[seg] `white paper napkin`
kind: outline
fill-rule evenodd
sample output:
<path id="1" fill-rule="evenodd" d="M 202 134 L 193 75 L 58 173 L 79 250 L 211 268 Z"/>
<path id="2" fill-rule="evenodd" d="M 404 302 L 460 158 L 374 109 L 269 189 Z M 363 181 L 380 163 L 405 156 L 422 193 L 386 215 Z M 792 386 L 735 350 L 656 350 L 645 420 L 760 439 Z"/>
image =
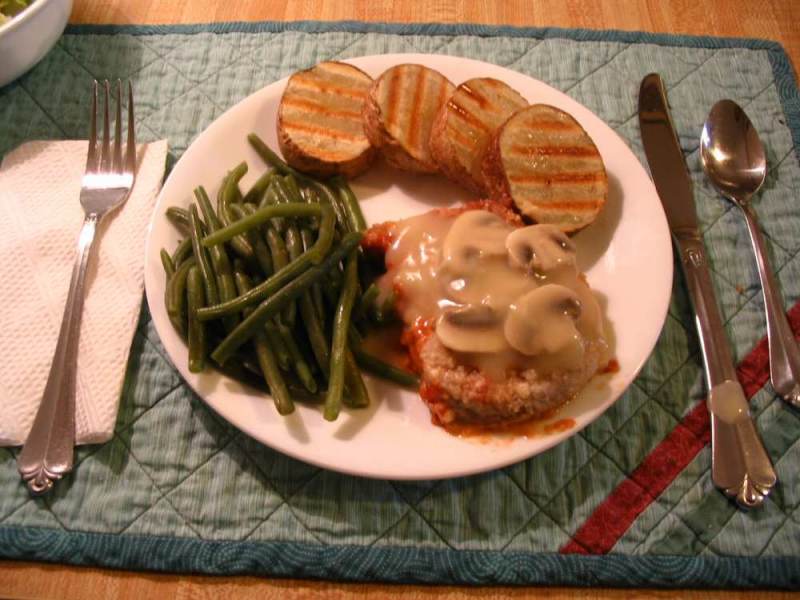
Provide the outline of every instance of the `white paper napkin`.
<path id="1" fill-rule="evenodd" d="M 0 168 L 0 445 L 21 445 L 28 434 L 43 393 L 59 331 L 76 250 L 77 238 L 84 218 L 79 198 L 87 151 L 87 141 L 27 142 L 6 156 Z M 76 441 L 80 444 L 106 442 L 112 435 L 128 358 L 143 295 L 143 263 L 145 234 L 164 174 L 167 144 L 164 140 L 139 147 L 139 166 L 133 190 L 123 206 L 105 217 L 99 226 L 87 276 L 87 290 L 79 342 L 76 411 Z"/>

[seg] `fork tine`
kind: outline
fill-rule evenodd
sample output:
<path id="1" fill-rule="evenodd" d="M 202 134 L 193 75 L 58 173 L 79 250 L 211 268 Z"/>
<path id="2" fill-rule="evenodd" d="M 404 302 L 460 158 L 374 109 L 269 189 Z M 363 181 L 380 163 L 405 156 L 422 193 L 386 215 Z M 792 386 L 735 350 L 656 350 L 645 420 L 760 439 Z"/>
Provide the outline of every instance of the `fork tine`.
<path id="1" fill-rule="evenodd" d="M 127 140 L 126 163 L 126 170 L 132 174 L 135 174 L 136 164 L 136 147 L 134 125 L 134 103 L 132 85 L 130 81 L 128 81 L 128 123 Z"/>
<path id="2" fill-rule="evenodd" d="M 96 151 L 97 133 L 96 123 L 98 84 L 97 80 L 93 80 L 91 96 L 91 109 L 90 128 L 88 149 L 86 171 L 95 171 L 97 168 L 97 155 Z"/>
<path id="3" fill-rule="evenodd" d="M 121 80 L 118 79 L 116 89 L 116 104 L 115 127 L 112 170 L 116 173 L 121 173 L 123 165 L 122 166 L 121 126 L 122 128 L 121 119 L 121 86 L 122 88 Z"/>
<path id="4" fill-rule="evenodd" d="M 110 163 L 111 159 L 110 152 L 109 114 L 109 96 L 110 86 L 108 80 L 104 80 L 104 109 L 103 114 L 104 118 L 103 125 L 103 137 L 101 149 L 100 168 L 101 172 L 108 172 L 110 169 Z"/>

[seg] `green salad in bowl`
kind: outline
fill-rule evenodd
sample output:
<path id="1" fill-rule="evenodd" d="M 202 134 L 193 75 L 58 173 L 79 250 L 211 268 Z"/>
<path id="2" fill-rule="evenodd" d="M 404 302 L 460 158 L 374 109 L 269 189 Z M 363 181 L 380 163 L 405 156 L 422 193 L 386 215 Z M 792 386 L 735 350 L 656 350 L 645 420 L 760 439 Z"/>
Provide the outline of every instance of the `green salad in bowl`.
<path id="1" fill-rule="evenodd" d="M 21 12 L 30 4 L 31 0 L 0 0 L 0 26 L 14 16 Z"/>

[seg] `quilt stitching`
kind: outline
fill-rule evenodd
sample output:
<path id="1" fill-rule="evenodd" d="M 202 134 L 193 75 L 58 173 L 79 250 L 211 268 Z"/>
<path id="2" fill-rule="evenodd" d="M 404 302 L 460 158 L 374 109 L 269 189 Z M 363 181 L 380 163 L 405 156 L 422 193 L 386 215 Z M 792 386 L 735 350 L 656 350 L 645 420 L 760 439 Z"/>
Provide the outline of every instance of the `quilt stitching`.
<path id="1" fill-rule="evenodd" d="M 565 32 L 557 30 L 540 30 L 531 34 L 520 31 L 486 28 L 480 26 L 459 31 L 457 27 L 423 26 L 410 26 L 406 28 L 391 26 L 362 26 L 358 24 L 301 24 L 273 26 L 256 26 L 251 29 L 247 25 L 240 24 L 229 27 L 212 27 L 192 26 L 184 29 L 156 28 L 144 28 L 136 30 L 137 40 L 156 57 L 146 60 L 132 71 L 130 76 L 133 80 L 138 76 L 146 75 L 153 78 L 154 67 L 161 63 L 169 67 L 171 73 L 180 78 L 180 84 L 169 88 L 172 92 L 177 92 L 174 98 L 166 99 L 162 102 L 151 99 L 151 106 L 158 106 L 148 114 L 140 114 L 137 122 L 146 136 L 159 137 L 159 120 L 150 120 L 153 115 L 159 114 L 163 117 L 165 111 L 174 111 L 175 118 L 181 118 L 181 113 L 187 108 L 195 107 L 199 103 L 206 103 L 214 109 L 213 114 L 217 115 L 216 111 L 223 111 L 227 106 L 223 100 L 226 96 L 213 97 L 208 86 L 221 84 L 215 84 L 216 78 L 223 70 L 240 65 L 244 66 L 244 73 L 247 74 L 247 70 L 252 63 L 255 70 L 250 76 L 255 78 L 251 81 L 235 82 L 243 87 L 242 92 L 248 92 L 248 85 L 254 85 L 257 71 L 259 67 L 258 56 L 259 52 L 271 51 L 263 44 L 257 46 L 245 47 L 258 39 L 254 37 L 237 46 L 233 43 L 224 52 L 214 51 L 213 45 L 218 41 L 216 36 L 196 36 L 188 35 L 194 32 L 200 33 L 205 32 L 223 33 L 240 32 L 242 36 L 260 36 L 264 40 L 274 40 L 285 34 L 299 31 L 309 33 L 303 37 L 302 44 L 318 44 L 312 48 L 319 56 L 324 56 L 331 59 L 347 55 L 355 45 L 366 40 L 367 46 L 378 40 L 378 36 L 387 34 L 405 36 L 404 42 L 407 48 L 411 49 L 412 42 L 408 35 L 442 35 L 445 39 L 440 43 L 436 44 L 427 52 L 446 52 L 450 45 L 459 42 L 464 42 L 467 53 L 469 53 L 469 35 L 490 36 L 507 35 L 524 46 L 521 53 L 514 53 L 513 57 L 503 56 L 502 60 L 497 61 L 507 67 L 513 67 L 524 61 L 530 61 L 532 70 L 538 61 L 547 60 L 544 56 L 538 56 L 535 49 L 548 39 L 557 39 L 569 41 L 563 47 L 559 44 L 559 51 L 567 53 L 572 57 L 579 57 L 584 53 L 592 51 L 592 43 L 612 41 L 622 44 L 612 55 L 604 59 L 602 63 L 591 70 L 580 75 L 577 80 L 566 88 L 567 92 L 575 89 L 580 83 L 593 76 L 597 77 L 602 75 L 606 68 L 608 73 L 616 71 L 613 67 L 609 69 L 609 65 L 613 65 L 623 55 L 626 65 L 633 61 L 640 60 L 635 53 L 645 44 L 652 44 L 662 52 L 669 52 L 670 43 L 685 47 L 695 44 L 711 50 L 699 64 L 695 65 L 687 72 L 682 74 L 680 78 L 668 83 L 670 92 L 683 87 L 693 74 L 700 72 L 711 67 L 715 64 L 714 59 L 723 48 L 735 48 L 738 53 L 733 58 L 743 76 L 736 81 L 739 86 L 734 92 L 738 93 L 739 98 L 747 97 L 747 102 L 741 103 L 746 107 L 759 99 L 775 85 L 775 89 L 781 100 L 781 118 L 780 124 L 790 130 L 796 143 L 798 132 L 790 125 L 794 123 L 800 123 L 800 118 L 795 113 L 797 107 L 796 92 L 793 87 L 787 90 L 785 86 L 787 80 L 794 86 L 791 72 L 786 70 L 784 54 L 774 44 L 758 42 L 747 43 L 743 42 L 733 42 L 726 40 L 714 40 L 701 43 L 698 38 L 671 38 L 663 36 L 654 36 L 621 32 L 609 36 L 602 33 L 592 32 Z M 184 384 L 180 382 L 154 398 L 147 397 L 148 406 L 139 405 L 134 412 L 129 414 L 130 420 L 119 424 L 114 436 L 125 450 L 137 469 L 141 470 L 156 492 L 153 496 L 154 500 L 145 510 L 124 526 L 123 531 L 128 532 L 132 525 L 148 515 L 148 511 L 162 500 L 166 502 L 170 509 L 175 512 L 188 529 L 201 539 L 203 537 L 187 516 L 175 506 L 170 495 L 181 488 L 194 473 L 212 460 L 231 460 L 234 455 L 241 455 L 248 464 L 248 468 L 252 468 L 258 473 L 258 477 L 266 482 L 275 498 L 279 500 L 269 513 L 254 520 L 257 524 L 243 532 L 240 528 L 227 534 L 223 543 L 240 543 L 244 540 L 251 540 L 255 531 L 267 524 L 269 530 L 279 533 L 284 525 L 279 515 L 293 515 L 295 525 L 301 527 L 312 539 L 316 540 L 316 546 L 338 552 L 343 551 L 340 546 L 333 544 L 317 535 L 309 525 L 293 506 L 293 501 L 303 499 L 310 490 L 320 488 L 313 488 L 313 483 L 323 471 L 317 470 L 312 472 L 306 477 L 300 477 L 297 481 L 293 480 L 281 487 L 271 480 L 269 469 L 259 461 L 242 441 L 240 435 L 225 433 L 231 429 L 221 417 L 209 408 L 203 405 L 195 409 L 194 418 L 198 419 L 199 427 L 204 427 L 203 420 L 209 418 L 220 427 L 222 437 L 217 440 L 213 437 L 203 442 L 206 448 L 194 450 L 190 447 L 190 451 L 197 452 L 203 452 L 208 454 L 197 454 L 196 456 L 203 459 L 186 475 L 180 477 L 176 483 L 171 482 L 168 486 L 162 485 L 157 478 L 153 477 L 151 470 L 157 463 L 150 460 L 149 456 L 144 464 L 132 449 L 130 443 L 125 434 L 136 429 L 142 421 L 143 417 L 150 414 L 152 410 L 160 410 L 163 401 L 172 394 L 179 393 Z M 508 539 L 503 539 L 499 546 L 507 550 L 514 541 L 525 543 L 519 538 L 531 525 L 535 520 L 540 512 L 545 517 L 553 522 L 552 531 L 565 535 L 567 539 L 574 539 L 574 536 L 569 534 L 558 514 L 555 514 L 559 509 L 551 505 L 553 501 L 560 494 L 567 493 L 572 494 L 577 493 L 572 487 L 580 484 L 576 481 L 583 473 L 584 478 L 598 463 L 604 469 L 606 474 L 613 472 L 617 477 L 621 474 L 624 479 L 628 474 L 625 469 L 625 455 L 620 453 L 611 443 L 613 437 L 607 439 L 601 443 L 596 443 L 582 431 L 579 436 L 585 446 L 586 455 L 585 462 L 580 463 L 563 473 L 563 477 L 560 481 L 561 485 L 549 494 L 548 499 L 544 500 L 538 495 L 529 493 L 508 468 L 503 470 L 503 477 L 512 480 L 508 483 L 516 489 L 515 494 L 521 493 L 524 498 L 532 504 L 537 509 L 508 534 Z M 424 490 L 418 495 L 412 492 L 408 497 L 401 486 L 391 483 L 389 487 L 395 495 L 396 500 L 405 504 L 395 513 L 386 513 L 385 521 L 381 522 L 382 527 L 375 537 L 368 542 L 371 552 L 370 556 L 378 557 L 387 556 L 385 552 L 393 552 L 392 548 L 379 547 L 379 542 L 385 542 L 386 537 L 399 523 L 413 514 L 415 518 L 419 518 L 424 527 L 433 534 L 432 538 L 441 541 L 450 553 L 448 560 L 456 560 L 458 556 L 470 556 L 469 560 L 482 560 L 490 555 L 480 551 L 470 551 L 459 549 L 460 544 L 455 544 L 448 540 L 448 536 L 432 524 L 426 513 L 427 509 L 436 508 L 438 515 L 442 509 L 441 502 L 446 502 L 449 494 L 459 493 L 458 488 L 442 492 L 442 483 L 437 483 Z M 653 401 L 657 402 L 657 395 L 670 388 L 667 387 L 688 363 L 697 361 L 697 352 L 689 352 L 688 356 L 678 361 L 681 357 L 672 353 L 672 348 L 667 345 L 662 350 L 665 354 L 662 362 L 655 373 L 661 379 L 655 386 L 634 382 L 637 391 L 643 394 L 644 401 L 621 420 L 615 420 L 607 425 L 615 433 L 627 427 L 635 427 L 636 419 L 641 419 L 648 414 L 646 407 Z M 148 366 L 157 370 L 155 376 L 163 372 L 165 377 L 168 372 L 172 378 L 176 376 L 175 371 L 160 345 L 152 337 L 153 333 L 150 316 L 144 308 L 136 332 L 146 340 L 141 349 L 142 355 L 150 356 Z M 692 523 L 686 523 L 684 512 L 696 508 L 692 503 L 692 499 L 686 496 L 699 485 L 710 485 L 707 480 L 707 471 L 703 471 L 694 481 L 682 480 L 680 485 L 687 488 L 681 490 L 680 498 L 675 499 L 674 491 L 669 501 L 664 501 L 663 497 L 672 487 L 668 486 L 663 493 L 655 497 L 653 502 L 661 502 L 668 515 L 672 514 L 683 526 L 690 527 Z M 770 164 L 770 183 L 776 187 L 773 193 L 776 197 L 770 198 L 770 202 L 776 202 L 778 206 L 782 202 L 791 202 L 797 190 L 778 173 L 779 168 L 788 160 L 790 155 L 797 152 L 796 144 L 773 164 Z M 21 90 L 42 113 L 44 119 L 59 131 L 62 136 L 66 136 L 67 132 L 57 115 L 41 106 L 29 89 L 32 83 L 35 91 L 37 69 L 25 77 L 19 82 L 12 85 Z M 745 315 L 744 323 L 748 322 L 747 317 L 757 306 L 751 303 L 758 302 L 758 282 L 748 282 L 747 293 L 742 294 L 742 304 L 733 306 L 731 312 L 727 315 L 726 324 L 738 323 L 742 321 L 732 321 L 741 314 Z M 636 117 L 635 113 L 631 115 L 617 99 L 611 99 L 612 105 L 611 113 L 620 113 L 625 110 L 625 115 L 620 116 L 616 114 L 605 115 L 610 123 L 614 123 L 614 128 L 630 141 L 632 132 L 627 129 L 631 121 Z M 797 512 L 797 508 L 790 510 L 790 506 L 779 506 L 781 517 L 778 521 L 762 524 L 771 528 L 769 538 L 765 541 L 757 554 L 762 556 L 772 541 L 776 537 Z M 765 86 L 757 90 L 753 91 L 740 84 L 747 81 L 747 74 L 751 69 L 762 68 L 767 61 L 772 70 L 773 80 Z M 508 571 L 516 558 L 511 558 L 521 556 L 515 551 L 505 551 L 490 556 L 507 556 L 508 563 L 497 562 L 499 558 L 493 558 L 496 580 L 505 580 L 512 571 Z M 16 531 L 15 517 L 32 504 L 33 500 L 27 500 L 14 509 L 0 521 L 0 537 L 7 532 Z M 785 258 L 784 264 L 774 264 L 779 275 L 788 264 L 800 254 L 800 248 L 794 252 L 784 246 L 789 237 L 779 237 L 784 241 L 783 245 L 771 235 L 767 234 L 770 241 L 774 246 L 784 252 L 781 258 Z M 289 45 L 283 46 L 277 44 L 271 50 L 272 62 L 277 65 L 293 64 L 293 57 L 283 52 L 291 52 Z M 710 232 L 714 227 L 728 227 L 729 223 L 720 220 L 732 207 L 726 203 L 720 212 L 712 211 L 708 214 L 715 218 L 704 225 L 704 233 Z M 736 290 L 736 284 L 728 279 L 731 271 L 721 272 L 717 269 L 712 269 L 712 275 L 716 284 L 726 291 Z M 331 41 L 328 46 L 320 45 L 320 37 L 316 37 L 308 31 L 315 31 L 350 32 L 352 37 L 338 35 L 336 43 Z M 63 531 L 70 531 L 70 535 L 80 535 L 80 529 L 76 530 L 73 523 L 64 522 L 53 512 L 47 501 L 40 505 L 51 514 L 53 518 L 52 522 L 58 523 Z M 598 582 L 607 581 L 608 574 L 595 571 L 588 567 L 578 567 L 582 576 L 581 581 L 585 583 L 590 580 Z M 703 553 L 708 554 L 713 554 L 712 542 L 719 536 L 724 535 L 730 522 L 730 518 L 723 523 L 718 524 L 719 528 L 715 533 L 703 546 Z M 69 44 L 59 44 L 64 56 L 86 72 L 91 70 L 81 63 L 79 56 L 70 51 Z M 694 335 L 692 324 L 670 313 L 667 318 L 679 324 L 684 333 L 690 336 Z M 790 219 L 786 225 L 791 229 L 781 229 L 781 235 L 786 236 L 788 232 L 798 231 L 800 236 L 800 220 Z M 715 197 L 711 191 L 705 189 L 701 186 L 695 186 L 704 201 L 713 199 L 720 202 L 725 202 Z M 557 555 L 537 552 L 533 553 L 539 561 L 561 560 Z M 678 406 L 671 402 L 669 406 L 662 406 L 666 414 L 680 421 L 683 415 L 672 414 Z M 641 554 L 645 551 L 641 546 L 648 541 L 648 534 L 644 531 L 643 538 L 633 548 L 632 554 Z M 280 543 L 270 542 L 254 542 L 247 543 L 257 544 L 259 548 L 267 550 L 280 547 Z M 405 552 L 410 556 L 428 556 L 425 551 L 412 545 Z M 767 410 L 771 403 L 778 402 L 772 393 L 765 403 L 763 395 L 759 403 L 762 411 Z M 651 440 L 653 444 L 657 444 L 670 432 L 657 429 L 650 433 L 657 435 L 657 439 Z M 180 150 L 187 143 L 189 135 L 185 135 L 183 140 L 179 134 L 175 139 L 176 147 Z M 79 29 L 80 33 L 73 33 L 71 29 L 66 35 L 93 35 L 91 28 Z M 208 63 L 201 66 L 190 61 L 199 60 L 193 56 L 207 56 Z M 785 421 L 769 421 L 768 427 L 786 427 Z M 93 456 L 99 449 L 94 449 L 80 457 L 80 463 Z M 150 539 L 154 536 L 136 536 L 125 533 L 122 538 Z M 697 149 L 693 148 L 686 156 L 695 163 Z M 272 563 L 272 572 L 277 573 L 283 563 Z M 527 572 L 527 581 L 535 581 L 537 576 L 532 572 Z M 586 498 L 577 498 L 580 502 L 584 503 L 583 510 L 591 509 L 591 505 L 586 505 Z M 608 494 L 607 483 L 598 482 L 602 490 Z M 787 453 L 798 444 L 796 438 L 784 453 Z M 377 571 L 381 573 L 384 578 L 391 577 L 387 572 L 376 567 Z M 176 31 L 182 31 L 181 38 L 169 38 Z M 195 543 L 191 538 L 175 538 L 176 541 L 184 540 L 188 543 Z M 276 77 L 278 72 L 277 68 L 273 71 L 268 71 L 268 76 Z M 425 510 L 420 510 L 419 506 L 422 501 L 428 501 Z M 333 567 L 333 572 L 342 573 L 343 566 Z M 796 177 L 797 170 L 792 168 L 786 173 Z M 443 577 L 461 577 L 450 570 L 450 574 Z M 701 569 L 696 576 L 701 577 L 708 572 Z M 434 572 L 435 577 L 442 577 L 442 570 Z M 288 460 L 276 455 L 273 459 L 279 461 Z M 187 48 L 193 48 L 192 43 L 197 52 L 187 52 Z M 591 502 L 602 501 L 602 494 Z M 285 506 L 289 513 L 279 512 Z M 692 460 L 705 460 L 698 455 Z M 122 32 L 129 31 L 121 27 L 118 31 Z M 203 75 L 195 81 L 194 77 L 199 74 Z M 452 519 L 458 519 L 460 515 L 453 515 Z M 207 421 L 205 426 L 211 426 L 211 421 Z M 139 373 L 133 373 L 129 376 L 136 377 Z M 535 37 L 525 38 L 525 35 L 534 35 Z M 635 527 L 638 521 L 634 521 L 631 527 Z M 479 482 L 483 480 L 479 477 L 474 480 Z M 485 58 L 492 60 L 491 54 Z M 263 78 L 264 72 L 257 74 Z M 776 463 L 780 461 L 780 457 L 776 457 Z M 547 562 L 537 562 L 541 566 Z M 692 435 L 697 438 L 696 433 L 692 431 Z M 556 564 L 574 564 L 572 563 L 552 563 Z M 191 131 L 187 129 L 187 134 L 191 135 Z M 711 489 L 708 493 L 717 493 Z M 216 447 L 209 445 L 216 442 Z M 439 494 L 431 495 L 438 490 Z M 227 40 L 219 42 L 227 44 Z M 187 106 L 183 106 L 180 102 L 184 102 Z M 589 563 L 573 563 L 577 565 Z M 126 67 L 133 63 L 127 62 Z M 30 518 L 27 509 L 25 513 Z M 468 530 L 465 534 L 468 540 Z M 642 556 L 652 556 L 645 553 Z M 624 571 L 630 574 L 634 571 Z M 742 313 L 745 309 L 750 312 Z M 590 89 L 587 93 L 594 93 Z M 510 488 L 507 493 L 512 494 Z M 28 528 L 31 532 L 35 528 Z M 407 540 L 412 544 L 414 540 Z M 692 408 L 691 402 L 688 411 Z M 117 539 L 109 537 L 108 540 Z M 325 485 L 330 485 L 326 480 Z M 60 501 L 66 501 L 63 497 Z M 374 531 L 369 535 L 375 535 Z M 104 62 L 96 64 L 107 64 Z M 105 543 L 116 543 L 109 541 Z M 783 439 L 787 439 L 785 434 Z M 341 44 L 342 39 L 345 43 Z M 551 576 L 550 581 L 554 580 Z"/>

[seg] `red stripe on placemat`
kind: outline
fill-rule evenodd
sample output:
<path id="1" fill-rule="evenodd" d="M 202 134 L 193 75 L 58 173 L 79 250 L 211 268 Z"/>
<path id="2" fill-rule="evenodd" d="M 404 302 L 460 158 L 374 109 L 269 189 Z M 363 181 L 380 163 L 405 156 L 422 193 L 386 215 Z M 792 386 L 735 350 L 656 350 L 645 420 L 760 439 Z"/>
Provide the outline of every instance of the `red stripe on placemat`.
<path id="1" fill-rule="evenodd" d="M 695 457 L 710 440 L 710 421 L 705 400 L 695 406 L 624 481 L 619 484 L 605 500 L 601 503 L 576 532 L 571 540 L 560 549 L 560 553 L 605 554 L 611 549 L 639 515 L 660 495 Z M 763 338 L 743 360 L 737 368 L 737 375 L 748 398 L 752 398 L 765 384 L 769 378 L 769 356 L 767 339 Z M 796 336 L 800 333 L 800 301 L 788 313 L 790 324 Z"/>

